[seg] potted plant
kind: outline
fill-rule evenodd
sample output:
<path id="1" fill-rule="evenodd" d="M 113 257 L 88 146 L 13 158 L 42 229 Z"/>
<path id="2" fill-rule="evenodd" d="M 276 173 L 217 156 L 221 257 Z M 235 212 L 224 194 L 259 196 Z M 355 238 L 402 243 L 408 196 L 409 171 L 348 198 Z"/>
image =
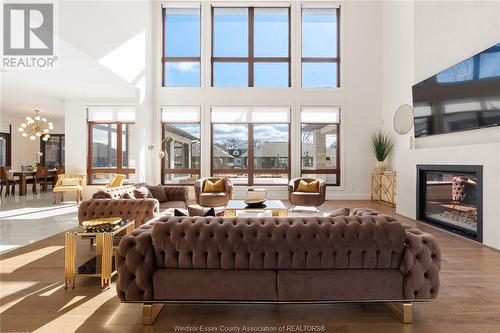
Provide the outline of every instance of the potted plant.
<path id="1" fill-rule="evenodd" d="M 379 130 L 372 135 L 372 148 L 375 154 L 377 161 L 374 167 L 374 172 L 377 174 L 382 174 L 386 167 L 385 160 L 390 153 L 394 145 L 393 139 L 386 133 L 382 130 Z"/>

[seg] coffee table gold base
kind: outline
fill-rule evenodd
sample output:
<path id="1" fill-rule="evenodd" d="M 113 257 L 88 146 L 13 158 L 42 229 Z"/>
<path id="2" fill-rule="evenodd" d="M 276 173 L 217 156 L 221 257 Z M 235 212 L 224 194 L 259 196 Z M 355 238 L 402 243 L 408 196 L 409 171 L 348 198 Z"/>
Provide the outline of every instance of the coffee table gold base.
<path id="1" fill-rule="evenodd" d="M 113 251 L 113 236 L 124 230 L 128 234 L 134 230 L 134 221 L 131 222 L 122 227 L 112 232 L 87 233 L 85 232 L 67 232 L 65 236 L 65 289 L 71 284 L 72 288 L 75 289 L 75 279 L 77 276 L 82 277 L 101 277 L 101 287 L 110 286 L 112 277 L 117 271 L 112 271 Z M 96 240 L 96 256 L 98 261 L 95 265 L 100 265 L 101 272 L 99 274 L 96 266 L 96 273 L 93 274 L 77 273 L 75 265 L 76 257 L 76 243 L 79 235 L 87 237 L 91 236 L 95 236 Z"/>
<path id="2" fill-rule="evenodd" d="M 288 210 L 286 209 L 271 209 L 272 215 L 274 217 L 284 217 L 288 216 Z M 224 216 L 227 217 L 236 217 L 236 210 L 234 209 L 226 209 L 224 212 Z M 264 207 L 262 210 L 266 210 Z"/>
<path id="3" fill-rule="evenodd" d="M 241 200 L 230 200 L 227 204 L 224 213 L 224 217 L 236 217 L 237 211 L 242 211 L 246 212 L 255 211 L 271 211 L 273 217 L 284 217 L 288 216 L 288 208 L 279 200 L 266 200 L 261 207 L 255 206 L 248 206 L 245 201 Z"/>

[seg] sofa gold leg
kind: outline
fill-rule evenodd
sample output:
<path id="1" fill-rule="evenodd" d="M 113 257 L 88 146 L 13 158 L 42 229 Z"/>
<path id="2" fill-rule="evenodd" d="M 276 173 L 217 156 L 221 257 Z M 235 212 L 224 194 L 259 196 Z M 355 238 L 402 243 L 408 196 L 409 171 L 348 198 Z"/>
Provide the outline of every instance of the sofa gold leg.
<path id="1" fill-rule="evenodd" d="M 408 324 L 412 323 L 412 303 L 402 302 L 404 303 L 386 303 L 390 310 L 399 317 L 402 323 Z"/>
<path id="2" fill-rule="evenodd" d="M 154 303 L 145 303 L 143 306 L 143 324 L 146 325 L 152 325 L 164 306 L 164 304 Z"/>

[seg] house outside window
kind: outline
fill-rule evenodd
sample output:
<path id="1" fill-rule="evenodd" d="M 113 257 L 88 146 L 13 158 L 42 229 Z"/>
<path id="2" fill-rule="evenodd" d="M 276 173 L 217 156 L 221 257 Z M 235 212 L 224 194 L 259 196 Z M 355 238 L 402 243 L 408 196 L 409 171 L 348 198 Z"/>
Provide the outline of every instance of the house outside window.
<path id="1" fill-rule="evenodd" d="M 301 173 L 303 177 L 311 177 L 324 179 L 328 185 L 340 186 L 340 149 L 339 145 L 340 137 L 340 109 L 337 107 L 302 107 L 301 114 L 301 135 L 302 139 L 301 150 Z"/>
<path id="2" fill-rule="evenodd" d="M 212 130 L 212 176 L 230 178 L 235 184 L 246 185 L 282 185 L 287 184 L 290 176 L 289 158 L 290 154 L 290 109 L 286 107 L 243 107 L 220 106 L 211 108 Z"/>
<path id="3" fill-rule="evenodd" d="M 164 157 L 162 159 L 162 183 L 166 185 L 173 184 L 179 184 L 192 185 L 200 177 L 201 149 L 201 145 L 200 106 L 166 106 L 161 108 L 162 116 L 162 149 Z"/>
<path id="4" fill-rule="evenodd" d="M 131 106 L 118 106 L 105 105 L 101 106 L 87 106 L 88 137 L 87 174 L 87 180 L 89 184 L 104 184 L 110 181 L 116 173 L 126 175 L 125 183 L 133 183 L 135 179 L 136 152 L 135 147 L 136 138 L 135 125 L 135 107 Z"/>

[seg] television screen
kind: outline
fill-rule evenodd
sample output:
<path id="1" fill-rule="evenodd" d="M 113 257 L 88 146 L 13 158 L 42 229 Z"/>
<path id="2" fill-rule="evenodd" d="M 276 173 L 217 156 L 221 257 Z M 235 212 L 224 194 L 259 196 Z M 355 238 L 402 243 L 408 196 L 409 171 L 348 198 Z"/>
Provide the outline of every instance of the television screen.
<path id="1" fill-rule="evenodd" d="M 500 125 L 500 43 L 469 58 L 413 86 L 414 126 L 416 137 L 447 133 Z"/>

